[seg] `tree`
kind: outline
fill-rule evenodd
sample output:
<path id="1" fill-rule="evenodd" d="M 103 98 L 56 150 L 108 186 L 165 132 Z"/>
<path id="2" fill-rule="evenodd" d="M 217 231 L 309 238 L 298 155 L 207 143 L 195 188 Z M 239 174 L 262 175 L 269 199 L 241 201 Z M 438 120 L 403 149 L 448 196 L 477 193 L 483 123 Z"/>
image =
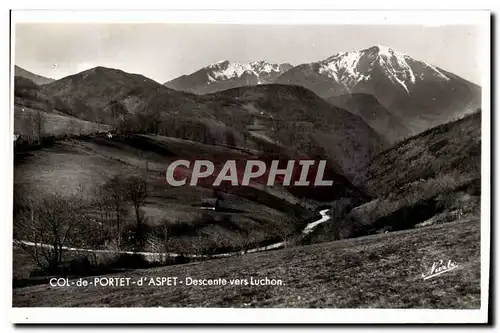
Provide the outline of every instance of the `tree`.
<path id="1" fill-rule="evenodd" d="M 161 239 L 161 241 L 162 247 L 164 252 L 168 252 L 170 249 L 170 236 L 169 225 L 169 221 L 163 221 L 159 226 L 159 233 L 160 231 L 159 239 Z"/>
<path id="2" fill-rule="evenodd" d="M 42 195 L 26 199 L 26 205 L 15 225 L 16 237 L 35 243 L 32 245 L 23 242 L 19 244 L 26 252 L 30 254 L 39 267 L 45 270 L 53 273 L 59 270 L 64 259 L 65 247 L 70 246 L 87 246 L 93 235 L 89 234 L 89 230 L 87 227 L 86 209 L 80 197 L 63 197 L 57 194 Z"/>
<path id="3" fill-rule="evenodd" d="M 254 235 L 253 236 L 252 232 L 247 232 L 247 233 L 241 240 L 241 245 L 243 253 L 245 254 L 250 250 L 253 248 L 257 247 L 258 242 Z"/>
<path id="4" fill-rule="evenodd" d="M 192 254 L 196 256 L 196 257 L 199 261 L 203 261 L 206 257 L 208 255 L 207 251 L 206 242 L 206 238 L 200 235 L 196 235 L 196 236 L 191 237 L 191 240 L 190 247 L 192 251 Z"/>
<path id="5" fill-rule="evenodd" d="M 68 135 L 71 136 L 75 135 L 80 134 L 80 129 L 75 118 L 70 118 L 67 124 L 67 127 Z"/>
<path id="6" fill-rule="evenodd" d="M 145 177 L 129 176 L 124 183 L 124 190 L 125 198 L 133 204 L 136 220 L 136 241 L 138 246 L 142 248 L 144 244 L 144 232 L 143 228 L 144 218 L 142 214 L 141 209 L 148 195 L 147 190 L 147 185 Z"/>
<path id="7" fill-rule="evenodd" d="M 226 142 L 227 146 L 231 147 L 235 147 L 236 145 L 235 140 L 236 142 L 234 133 L 230 130 L 227 130 L 226 133 Z"/>
<path id="8" fill-rule="evenodd" d="M 214 187 L 212 191 L 212 200 L 214 209 L 217 211 L 220 209 L 220 205 L 221 201 L 225 201 L 224 200 L 222 196 L 218 190 Z"/>
<path id="9" fill-rule="evenodd" d="M 42 136 L 43 128 L 45 120 L 45 113 L 41 111 L 37 110 L 34 113 L 34 126 L 36 134 L 38 136 L 38 140 L 39 142 Z"/>
<path id="10" fill-rule="evenodd" d="M 167 225 L 162 225 L 161 231 L 165 231 L 163 235 L 150 235 L 146 241 L 149 251 L 152 252 L 153 260 L 163 264 L 167 263 L 167 259 L 169 258 L 168 247 L 168 240 L 166 228 L 164 230 L 163 227 Z"/>
<path id="11" fill-rule="evenodd" d="M 284 243 L 284 247 L 287 247 L 293 245 L 294 238 L 296 237 L 295 222 L 294 218 L 287 216 L 281 221 L 278 225 L 271 227 L 273 234 L 279 237 L 280 240 Z"/>
<path id="12" fill-rule="evenodd" d="M 103 186 L 103 190 L 105 196 L 109 202 L 114 214 L 114 218 L 116 227 L 116 238 L 118 247 L 122 246 L 121 245 L 121 235 L 123 228 L 123 223 L 127 213 L 125 197 L 125 188 L 123 179 L 119 176 L 114 176 Z"/>
<path id="13" fill-rule="evenodd" d="M 99 225 L 100 241 L 104 243 L 109 240 L 113 232 L 115 219 L 114 212 L 114 205 L 112 199 L 109 194 L 108 190 L 105 185 L 97 185 L 94 190 L 94 200 L 93 204 L 97 209 L 99 215 L 99 219 L 98 223 Z"/>
<path id="14" fill-rule="evenodd" d="M 45 113 L 41 111 L 37 110 L 27 110 L 25 117 L 27 125 L 27 133 L 28 131 L 27 138 L 29 143 L 39 143 L 42 136 L 45 119 Z"/>

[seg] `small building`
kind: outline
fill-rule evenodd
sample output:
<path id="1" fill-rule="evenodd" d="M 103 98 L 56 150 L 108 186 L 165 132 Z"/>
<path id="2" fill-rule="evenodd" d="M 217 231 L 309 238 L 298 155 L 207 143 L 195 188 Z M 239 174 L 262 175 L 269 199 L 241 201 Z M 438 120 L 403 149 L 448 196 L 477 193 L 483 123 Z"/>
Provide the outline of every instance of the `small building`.
<path id="1" fill-rule="evenodd" d="M 202 199 L 201 208 L 204 209 L 214 210 L 218 210 L 219 206 L 219 199 L 210 197 L 211 198 L 206 198 Z"/>
<path id="2" fill-rule="evenodd" d="M 222 196 L 218 190 L 214 189 L 213 188 L 213 192 L 212 196 L 208 197 L 208 196 L 202 199 L 201 208 L 202 209 L 213 210 L 218 211 L 221 207 L 221 202 L 225 200 L 223 198 Z"/>

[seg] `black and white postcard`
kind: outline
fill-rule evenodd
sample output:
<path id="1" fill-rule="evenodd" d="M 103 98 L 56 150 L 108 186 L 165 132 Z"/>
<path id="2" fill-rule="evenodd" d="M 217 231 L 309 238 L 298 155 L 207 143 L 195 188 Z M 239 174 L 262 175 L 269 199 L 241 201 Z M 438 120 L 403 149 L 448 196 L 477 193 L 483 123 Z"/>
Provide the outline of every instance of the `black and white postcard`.
<path id="1" fill-rule="evenodd" d="M 485 323 L 488 319 L 490 244 L 490 13 L 486 11 L 181 11 L 11 11 L 11 113 L 12 175 L 12 211 L 5 212 L 12 229 L 9 237 L 12 253 L 12 322 L 21 323 Z"/>

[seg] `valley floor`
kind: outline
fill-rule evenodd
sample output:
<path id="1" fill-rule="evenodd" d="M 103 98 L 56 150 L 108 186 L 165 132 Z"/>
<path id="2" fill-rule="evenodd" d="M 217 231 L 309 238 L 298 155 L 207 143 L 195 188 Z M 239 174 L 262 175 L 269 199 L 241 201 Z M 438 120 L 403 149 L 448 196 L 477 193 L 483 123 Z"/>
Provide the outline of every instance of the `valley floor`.
<path id="1" fill-rule="evenodd" d="M 177 277 L 177 286 L 132 285 L 120 287 L 89 286 L 85 287 L 52 287 L 44 285 L 13 289 L 13 307 L 233 307 L 300 307 L 347 308 L 480 308 L 480 220 L 475 218 L 421 228 L 306 246 L 299 246 L 276 251 L 251 254 L 196 263 L 133 271 L 100 277 L 130 277 L 132 282 L 142 278 Z M 450 260 L 457 264 L 457 268 L 424 281 L 423 275 L 428 273 L 434 263 L 441 260 L 445 264 Z M 195 286 L 186 286 L 187 278 L 198 279 L 227 279 L 227 285 Z M 266 279 L 275 280 L 277 285 L 251 285 L 251 281 Z M 231 285 L 230 279 L 247 279 L 249 285 Z M 87 281 L 94 281 L 94 277 L 87 277 Z"/>

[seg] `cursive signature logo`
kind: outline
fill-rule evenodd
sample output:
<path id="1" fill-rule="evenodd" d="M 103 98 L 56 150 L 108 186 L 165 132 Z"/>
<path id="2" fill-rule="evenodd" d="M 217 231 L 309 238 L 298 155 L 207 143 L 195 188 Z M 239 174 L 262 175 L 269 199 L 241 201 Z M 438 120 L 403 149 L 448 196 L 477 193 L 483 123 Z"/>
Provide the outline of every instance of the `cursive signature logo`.
<path id="1" fill-rule="evenodd" d="M 450 260 L 445 264 L 442 259 L 434 262 L 431 268 L 427 273 L 423 273 L 422 276 L 424 280 L 426 280 L 452 270 L 458 267 L 458 264 Z"/>

